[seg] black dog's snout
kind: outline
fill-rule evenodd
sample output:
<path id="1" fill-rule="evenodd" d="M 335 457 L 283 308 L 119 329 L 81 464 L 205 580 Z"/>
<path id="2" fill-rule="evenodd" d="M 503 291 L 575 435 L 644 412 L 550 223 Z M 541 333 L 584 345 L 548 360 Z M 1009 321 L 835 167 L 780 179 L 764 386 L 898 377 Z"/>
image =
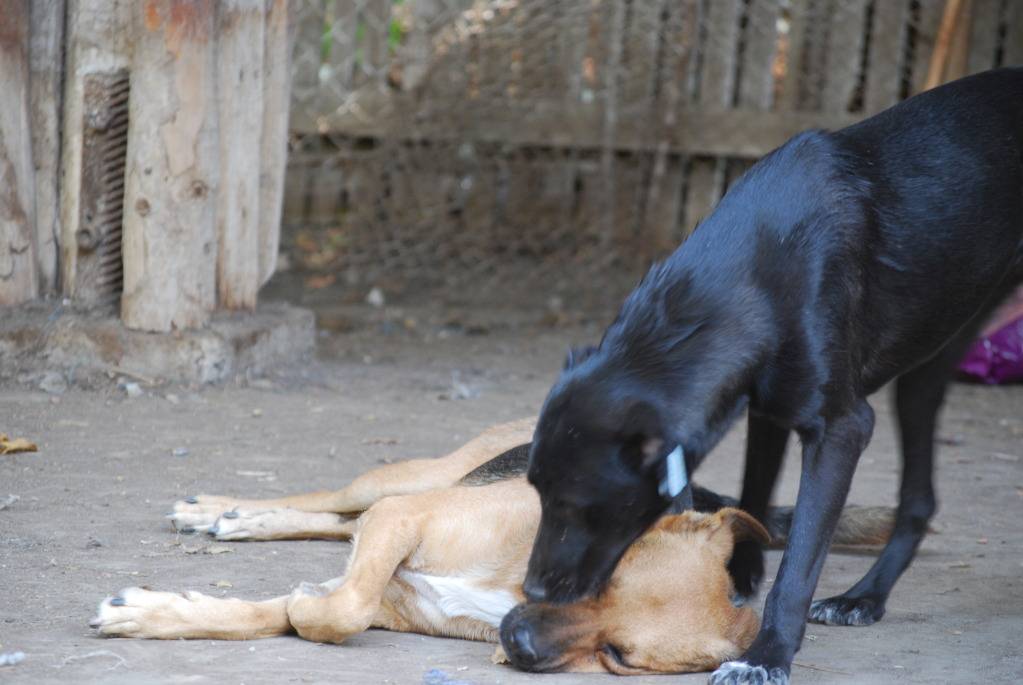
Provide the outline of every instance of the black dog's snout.
<path id="1" fill-rule="evenodd" d="M 542 602 L 546 601 L 546 589 L 541 583 L 533 579 L 527 577 L 527 578 L 523 586 L 523 591 L 528 601 L 533 602 Z"/>

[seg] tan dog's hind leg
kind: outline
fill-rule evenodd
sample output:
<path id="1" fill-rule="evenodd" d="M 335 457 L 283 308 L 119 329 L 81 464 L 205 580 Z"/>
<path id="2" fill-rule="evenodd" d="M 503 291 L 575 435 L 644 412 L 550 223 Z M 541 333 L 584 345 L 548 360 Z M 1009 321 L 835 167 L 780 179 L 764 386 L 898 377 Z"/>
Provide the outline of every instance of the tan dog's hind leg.
<path id="1" fill-rule="evenodd" d="M 197 638 L 231 640 L 242 640 L 269 637 L 291 632 L 286 609 L 288 596 L 257 602 L 212 597 L 196 592 L 175 593 L 150 591 L 139 588 L 127 588 L 115 597 L 108 598 L 101 603 L 96 617 L 89 624 L 104 636 L 164 639 Z"/>
<path id="2" fill-rule="evenodd" d="M 342 514 L 356 514 L 365 510 L 374 503 L 388 496 L 411 494 L 455 485 L 465 475 L 482 464 L 512 448 L 531 441 L 535 419 L 524 419 L 492 427 L 450 454 L 436 459 L 416 459 L 383 466 L 358 477 L 342 490 L 318 492 L 267 500 L 251 500 L 217 496 L 201 495 L 176 502 L 168 517 L 180 532 L 208 532 L 224 512 L 261 512 L 274 509 L 292 509 L 309 512 L 328 512 Z"/>
<path id="3" fill-rule="evenodd" d="M 424 516 L 408 498 L 396 497 L 383 500 L 374 505 L 362 516 L 348 571 L 342 584 L 332 591 L 328 586 L 304 584 L 292 594 L 287 603 L 289 622 L 302 637 L 313 641 L 337 643 L 376 624 L 381 611 L 384 594 L 397 569 L 417 548 L 421 539 Z"/>

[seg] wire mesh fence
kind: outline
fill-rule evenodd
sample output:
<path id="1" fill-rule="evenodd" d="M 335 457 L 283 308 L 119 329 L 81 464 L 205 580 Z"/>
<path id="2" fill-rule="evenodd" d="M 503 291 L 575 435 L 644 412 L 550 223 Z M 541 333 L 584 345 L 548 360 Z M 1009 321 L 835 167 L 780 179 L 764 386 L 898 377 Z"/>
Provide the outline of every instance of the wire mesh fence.
<path id="1" fill-rule="evenodd" d="M 943 0 L 389 0 L 305 0 L 298 4 L 292 111 L 293 148 L 286 186 L 285 234 L 302 266 L 339 273 L 350 282 L 383 283 L 392 290 L 442 285 L 468 296 L 502 296 L 517 288 L 543 293 L 630 283 L 647 263 L 673 248 L 713 206 L 729 186 L 757 158 L 805 127 L 838 128 L 881 110 L 921 89 L 946 4 Z M 972 0 L 955 30 L 953 53 L 963 74 L 1023 61 L 1023 1 Z"/>

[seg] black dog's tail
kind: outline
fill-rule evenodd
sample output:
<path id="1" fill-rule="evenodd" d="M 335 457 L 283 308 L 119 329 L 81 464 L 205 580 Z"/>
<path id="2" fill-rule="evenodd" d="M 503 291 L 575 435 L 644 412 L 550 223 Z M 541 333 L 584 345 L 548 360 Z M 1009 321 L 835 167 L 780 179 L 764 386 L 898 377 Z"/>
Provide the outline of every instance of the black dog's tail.
<path id="1" fill-rule="evenodd" d="M 895 510 L 889 507 L 871 507 L 850 505 L 843 509 L 832 540 L 832 545 L 845 546 L 879 546 L 885 544 L 889 538 L 895 522 Z M 771 547 L 782 547 L 787 540 L 792 521 L 794 508 L 790 506 L 769 508 L 764 523 L 772 538 Z M 724 507 L 738 507 L 739 500 L 693 485 L 694 508 L 698 511 L 714 512 Z"/>

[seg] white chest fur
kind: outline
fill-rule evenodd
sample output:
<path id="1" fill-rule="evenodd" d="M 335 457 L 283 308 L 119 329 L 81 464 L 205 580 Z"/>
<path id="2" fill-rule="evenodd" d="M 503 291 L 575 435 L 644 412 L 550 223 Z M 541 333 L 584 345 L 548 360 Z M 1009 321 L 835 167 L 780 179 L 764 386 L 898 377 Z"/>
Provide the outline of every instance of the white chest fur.
<path id="1" fill-rule="evenodd" d="M 502 619 L 517 603 L 513 595 L 507 591 L 481 588 L 469 577 L 457 577 L 429 575 L 402 569 L 397 575 L 416 590 L 418 607 L 428 617 L 436 621 L 459 617 L 465 617 L 475 619 L 497 628 Z"/>

